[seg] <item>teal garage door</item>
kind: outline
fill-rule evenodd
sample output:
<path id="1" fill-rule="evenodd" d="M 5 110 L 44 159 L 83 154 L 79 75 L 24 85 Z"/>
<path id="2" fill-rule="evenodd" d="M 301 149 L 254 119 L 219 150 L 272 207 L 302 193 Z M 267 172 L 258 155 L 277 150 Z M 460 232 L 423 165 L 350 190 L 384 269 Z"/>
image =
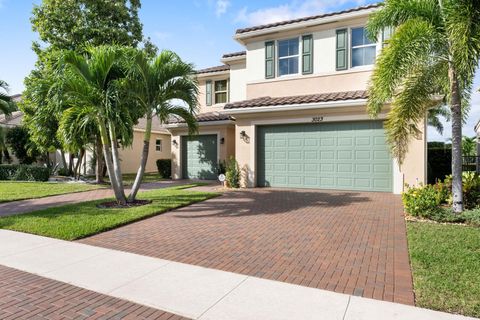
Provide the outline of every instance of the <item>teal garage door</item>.
<path id="1" fill-rule="evenodd" d="M 190 179 L 213 180 L 217 178 L 217 158 L 218 160 L 217 151 L 217 135 L 200 135 L 193 137 L 182 137 L 182 175 L 184 179 Z"/>
<path id="2" fill-rule="evenodd" d="M 263 187 L 271 186 L 276 187 L 315 188 L 353 190 L 378 191 L 392 191 L 392 159 L 387 148 L 382 121 L 363 121 L 361 122 L 351 122 L 262 126 L 257 128 L 257 185 Z"/>

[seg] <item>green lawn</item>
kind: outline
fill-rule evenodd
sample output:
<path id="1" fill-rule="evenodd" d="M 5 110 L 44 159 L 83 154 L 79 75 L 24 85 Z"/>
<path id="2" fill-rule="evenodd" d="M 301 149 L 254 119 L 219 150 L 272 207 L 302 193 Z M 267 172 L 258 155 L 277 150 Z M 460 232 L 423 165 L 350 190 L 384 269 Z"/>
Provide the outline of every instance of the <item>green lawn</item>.
<path id="1" fill-rule="evenodd" d="M 419 222 L 407 222 L 409 248 L 414 280 L 414 284 L 417 306 L 475 317 L 480 317 L 480 228 L 468 227 L 460 225 L 449 225 Z"/>
<path id="2" fill-rule="evenodd" d="M 40 182 L 25 182 L 3 181 L 0 184 L 0 203 L 9 201 L 29 199 L 76 192 L 86 191 L 99 188 L 101 186 L 94 185 L 75 183 Z"/>
<path id="3" fill-rule="evenodd" d="M 67 240 L 74 240 L 92 235 L 151 216 L 176 208 L 205 200 L 217 196 L 217 193 L 188 191 L 182 190 L 195 185 L 181 186 L 164 189 L 158 189 L 140 193 L 138 199 L 152 200 L 153 202 L 147 205 L 122 209 L 100 209 L 96 205 L 108 200 L 101 200 L 69 205 L 37 211 L 25 214 L 0 218 L 0 228 L 24 232 Z"/>
<path id="4" fill-rule="evenodd" d="M 158 173 L 145 173 L 142 180 L 143 183 L 157 182 L 166 179 L 162 179 Z M 133 185 L 136 175 L 136 173 L 132 174 L 122 174 L 124 185 Z"/>

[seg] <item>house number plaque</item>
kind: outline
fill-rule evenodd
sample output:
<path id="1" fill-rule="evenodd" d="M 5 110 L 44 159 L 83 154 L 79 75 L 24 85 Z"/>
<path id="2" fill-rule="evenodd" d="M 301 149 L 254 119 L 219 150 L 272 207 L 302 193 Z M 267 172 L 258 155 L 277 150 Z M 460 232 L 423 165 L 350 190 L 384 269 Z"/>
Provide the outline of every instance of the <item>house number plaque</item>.
<path id="1" fill-rule="evenodd" d="M 315 116 L 317 117 L 312 117 L 312 122 L 315 123 L 319 123 L 323 121 L 324 120 L 323 116 Z"/>

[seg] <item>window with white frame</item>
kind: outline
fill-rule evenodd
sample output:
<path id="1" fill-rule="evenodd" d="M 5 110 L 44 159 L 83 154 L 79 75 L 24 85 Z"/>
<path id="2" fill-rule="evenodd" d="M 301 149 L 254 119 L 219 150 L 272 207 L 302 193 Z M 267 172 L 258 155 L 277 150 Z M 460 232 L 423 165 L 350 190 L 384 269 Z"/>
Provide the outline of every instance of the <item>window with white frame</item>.
<path id="1" fill-rule="evenodd" d="M 294 38 L 292 39 L 282 40 L 278 41 L 278 70 L 279 76 L 293 74 L 299 74 L 299 38 Z"/>
<path id="2" fill-rule="evenodd" d="M 215 81 L 214 88 L 215 93 L 214 94 L 215 98 L 215 102 L 216 104 L 223 103 L 227 103 L 228 101 L 228 84 L 227 80 L 221 80 L 219 81 Z"/>
<path id="3" fill-rule="evenodd" d="M 373 65 L 375 61 L 376 53 L 376 43 L 370 40 L 367 35 L 366 31 L 364 27 L 360 27 L 356 28 L 351 28 L 351 67 L 355 67 L 369 65 Z"/>
<path id="4" fill-rule="evenodd" d="M 156 139 L 155 144 L 155 149 L 157 152 L 161 152 L 162 150 L 162 140 L 160 139 Z"/>

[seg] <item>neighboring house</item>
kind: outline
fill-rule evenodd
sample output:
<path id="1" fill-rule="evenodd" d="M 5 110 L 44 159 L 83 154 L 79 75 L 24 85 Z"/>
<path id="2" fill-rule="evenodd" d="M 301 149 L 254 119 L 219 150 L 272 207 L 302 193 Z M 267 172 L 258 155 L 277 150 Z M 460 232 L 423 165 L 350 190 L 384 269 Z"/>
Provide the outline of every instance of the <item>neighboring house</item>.
<path id="1" fill-rule="evenodd" d="M 165 125 L 172 134 L 172 174 L 174 179 L 191 178 L 214 179 L 217 175 L 218 163 L 234 155 L 242 171 L 242 187 L 262 186 L 378 191 L 400 193 L 406 184 L 426 183 L 426 124 L 422 123 L 422 132 L 411 143 L 404 162 L 401 167 L 391 158 L 385 139 L 383 124 L 387 110 L 376 120 L 370 119 L 366 112 L 367 94 L 366 90 L 375 60 L 389 35 L 388 31 L 381 35 L 379 43 L 372 43 L 367 39 L 364 27 L 370 13 L 378 9 L 378 5 L 369 5 L 348 10 L 237 30 L 234 38 L 245 47 L 246 51 L 223 55 L 222 65 L 198 71 L 200 94 L 199 135 L 189 139 L 185 124 L 179 121 Z"/>
<path id="2" fill-rule="evenodd" d="M 171 139 L 170 134 L 166 129 L 162 127 L 157 117 L 154 117 L 152 123 L 152 131 L 149 149 L 149 155 L 146 167 L 146 172 L 157 172 L 156 160 L 160 159 L 171 159 Z M 143 141 L 146 124 L 145 119 L 140 119 L 138 124 L 134 128 L 134 137 L 132 146 L 123 148 L 119 151 L 121 162 L 121 169 L 123 173 L 136 173 L 140 165 L 141 156 L 143 149 Z"/>

